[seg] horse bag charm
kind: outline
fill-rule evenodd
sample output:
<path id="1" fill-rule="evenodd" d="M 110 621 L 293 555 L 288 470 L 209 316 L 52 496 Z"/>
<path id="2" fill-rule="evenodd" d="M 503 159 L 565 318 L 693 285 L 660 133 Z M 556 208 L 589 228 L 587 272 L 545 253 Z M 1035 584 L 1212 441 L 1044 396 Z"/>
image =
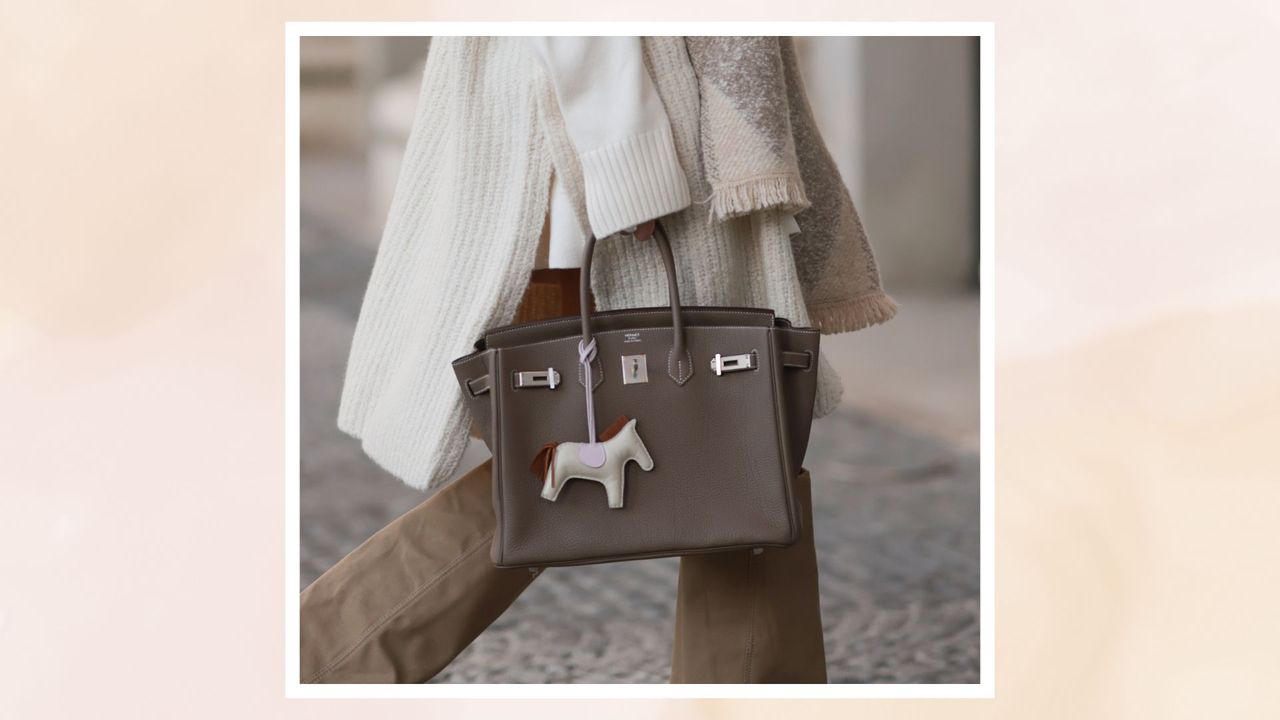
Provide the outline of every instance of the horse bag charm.
<path id="1" fill-rule="evenodd" d="M 588 443 L 567 442 L 546 444 L 538 451 L 531 468 L 542 482 L 542 498 L 554 502 L 569 479 L 584 479 L 600 483 L 605 488 L 608 507 L 614 509 L 622 508 L 624 503 L 625 471 L 628 461 L 635 461 L 643 471 L 651 471 L 655 465 L 636 429 L 636 420 L 621 416 L 596 439 L 592 370 L 591 363 L 596 354 L 596 343 L 593 338 L 586 347 L 579 341 L 579 362 L 584 370 Z"/>

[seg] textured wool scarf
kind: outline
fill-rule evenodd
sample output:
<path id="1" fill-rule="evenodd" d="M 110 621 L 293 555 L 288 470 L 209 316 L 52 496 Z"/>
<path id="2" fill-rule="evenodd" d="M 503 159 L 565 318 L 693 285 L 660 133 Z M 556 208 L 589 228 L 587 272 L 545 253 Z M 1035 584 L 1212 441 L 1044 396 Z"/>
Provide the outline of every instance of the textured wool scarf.
<path id="1" fill-rule="evenodd" d="M 686 37 L 686 46 L 698 83 L 700 98 L 700 128 L 703 162 L 712 193 L 708 200 L 712 218 L 721 220 L 775 209 L 795 215 L 801 231 L 792 238 L 793 251 L 811 322 L 824 333 L 847 332 L 889 320 L 896 313 L 896 304 L 880 289 L 877 269 L 864 229 L 836 167 L 819 134 L 805 94 L 791 37 Z"/>

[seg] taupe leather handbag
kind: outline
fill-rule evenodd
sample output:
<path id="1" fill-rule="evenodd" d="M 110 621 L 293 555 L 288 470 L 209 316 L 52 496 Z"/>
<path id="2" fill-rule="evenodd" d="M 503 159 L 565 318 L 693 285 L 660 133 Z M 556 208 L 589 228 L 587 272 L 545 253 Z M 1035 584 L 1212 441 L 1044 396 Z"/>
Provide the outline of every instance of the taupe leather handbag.
<path id="1" fill-rule="evenodd" d="M 723 307 L 680 307 L 671 245 L 660 227 L 653 237 L 666 268 L 670 307 L 590 312 L 590 271 L 595 239 L 586 243 L 581 278 L 582 315 L 502 327 L 488 332 L 471 353 L 452 363 L 482 437 L 493 454 L 494 500 L 497 525 L 490 556 L 499 567 L 571 565 L 793 544 L 801 530 L 791 482 L 799 472 L 809 437 L 816 386 L 819 333 L 776 317 L 772 310 Z"/>

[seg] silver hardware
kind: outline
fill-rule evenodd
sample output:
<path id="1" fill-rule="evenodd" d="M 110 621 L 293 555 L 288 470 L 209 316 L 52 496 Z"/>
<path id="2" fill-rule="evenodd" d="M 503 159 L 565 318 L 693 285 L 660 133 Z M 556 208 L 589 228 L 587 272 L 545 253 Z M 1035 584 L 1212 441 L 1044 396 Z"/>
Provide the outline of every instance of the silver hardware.
<path id="1" fill-rule="evenodd" d="M 730 372 L 734 372 L 756 368 L 756 356 L 754 352 L 727 356 L 719 353 L 715 354 L 711 362 L 711 367 L 717 376 Z"/>
<path id="2" fill-rule="evenodd" d="M 623 384 L 636 384 L 648 382 L 647 365 L 647 355 L 642 354 L 638 355 L 621 355 Z"/>
<path id="3" fill-rule="evenodd" d="M 517 372 L 514 375 L 514 388 L 545 387 L 551 389 L 555 389 L 560 382 L 560 374 L 552 368 L 547 368 L 546 370 Z"/>

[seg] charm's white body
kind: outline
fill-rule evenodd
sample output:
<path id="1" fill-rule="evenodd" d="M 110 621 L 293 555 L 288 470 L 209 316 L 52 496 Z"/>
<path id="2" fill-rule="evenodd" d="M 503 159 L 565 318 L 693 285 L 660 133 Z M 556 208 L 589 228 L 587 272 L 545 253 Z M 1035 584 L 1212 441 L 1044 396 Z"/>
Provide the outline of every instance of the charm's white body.
<path id="1" fill-rule="evenodd" d="M 606 455 L 604 462 L 600 467 L 590 467 L 581 461 L 579 450 L 586 443 L 564 442 L 556 446 L 553 459 L 548 468 L 541 495 L 544 499 L 555 501 L 569 480 L 577 478 L 598 482 L 605 487 L 609 507 L 614 509 L 623 507 L 625 466 L 628 461 L 635 461 L 643 471 L 651 471 L 655 464 L 636 431 L 636 419 L 631 419 L 618 434 L 603 442 Z"/>

